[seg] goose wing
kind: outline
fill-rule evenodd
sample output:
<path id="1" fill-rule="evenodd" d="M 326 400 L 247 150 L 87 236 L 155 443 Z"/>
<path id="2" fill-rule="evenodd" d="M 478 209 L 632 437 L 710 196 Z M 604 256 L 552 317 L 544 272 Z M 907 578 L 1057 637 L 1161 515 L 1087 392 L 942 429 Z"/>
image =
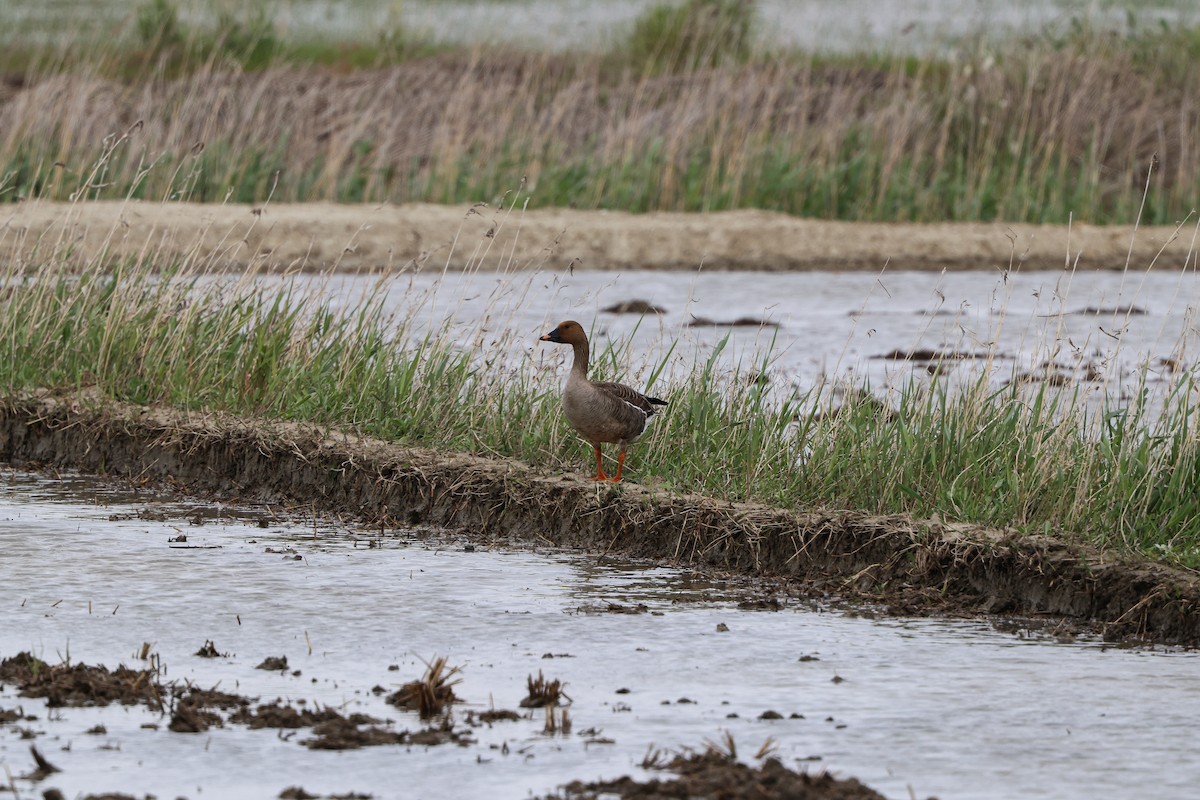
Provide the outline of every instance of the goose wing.
<path id="1" fill-rule="evenodd" d="M 666 401 L 651 397 L 639 392 L 624 384 L 613 382 L 593 382 L 592 385 L 614 399 L 630 406 L 639 411 L 643 419 L 652 416 L 657 412 L 656 405 L 667 405 Z"/>

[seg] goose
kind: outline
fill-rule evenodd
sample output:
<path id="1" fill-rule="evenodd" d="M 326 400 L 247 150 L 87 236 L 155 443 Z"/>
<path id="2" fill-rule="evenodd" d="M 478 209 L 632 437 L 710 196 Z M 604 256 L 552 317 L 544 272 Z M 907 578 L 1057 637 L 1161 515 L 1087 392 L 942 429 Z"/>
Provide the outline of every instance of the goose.
<path id="1" fill-rule="evenodd" d="M 666 406 L 667 402 L 641 393 L 621 383 L 590 381 L 587 376 L 589 361 L 589 343 L 583 327 L 577 321 L 569 320 L 561 323 L 550 332 L 540 337 L 540 341 L 572 345 L 573 351 L 573 364 L 562 395 L 563 410 L 571 426 L 593 446 L 598 470 L 593 480 L 620 482 L 628 445 L 642 434 L 648 421 L 657 411 L 656 406 Z M 610 479 L 603 469 L 601 443 L 616 443 L 619 447 L 616 475 Z"/>

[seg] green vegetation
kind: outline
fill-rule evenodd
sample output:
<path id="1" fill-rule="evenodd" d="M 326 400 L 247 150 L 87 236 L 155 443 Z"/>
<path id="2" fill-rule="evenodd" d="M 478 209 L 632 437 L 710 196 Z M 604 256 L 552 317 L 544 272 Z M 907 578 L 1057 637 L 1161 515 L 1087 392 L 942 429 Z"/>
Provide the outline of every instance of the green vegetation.
<path id="1" fill-rule="evenodd" d="M 361 44 L 291 41 L 258 6 L 198 27 L 170 0 L 146 0 L 123 37 L 0 48 L 0 199 L 207 201 L 491 202 L 522 184 L 535 204 L 648 211 L 760 207 L 815 217 L 852 220 L 1175 221 L 1200 197 L 1200 119 L 1193 92 L 1200 76 L 1200 32 L 1132 26 L 1119 35 L 1084 28 L 957 57 L 837 57 L 756 49 L 752 4 L 738 0 L 696 0 L 649 12 L 611 54 L 553 55 L 439 48 L 396 26 Z M 384 312 L 383 289 L 346 311 L 246 274 L 236 281 L 213 276 L 202 252 L 181 259 L 152 251 L 130 264 L 41 242 L 6 263 L 0 273 L 0 392 L 94 386 L 108 398 L 320 423 L 409 443 L 507 455 L 550 467 L 577 469 L 586 458 L 557 412 L 558 377 L 494 349 L 495 332 L 457 347 L 445 329 L 417 330 L 410 315 Z M 1190 378 L 1182 379 L 1163 413 L 1138 395 L 1127 408 L 1091 413 L 1070 391 L 1020 386 L 992 392 L 983 381 L 962 391 L 907 389 L 884 412 L 876 402 L 852 401 L 831 412 L 832 386 L 798 396 L 726 375 L 716 354 L 669 388 L 671 409 L 631 463 L 642 479 L 677 489 L 782 505 L 846 507 L 1053 531 L 1200 567 L 1200 466 Z M 596 354 L 602 370 L 626 365 L 619 346 Z M 649 368 L 650 384 L 664 375 L 665 362 Z"/>
<path id="2" fill-rule="evenodd" d="M 82 32 L 62 44 L 0 47 L 0 70 L 11 77 L 0 93 L 0 200 L 134 197 L 207 201 L 471 202 L 495 199 L 526 177 L 534 206 L 693 211 L 754 207 L 825 219 L 888 221 L 992 220 L 1042 222 L 1173 222 L 1200 197 L 1200 118 L 1193 96 L 1200 74 L 1200 28 L 1129 25 L 1117 34 L 1082 26 L 997 47 L 970 47 L 953 56 L 844 56 L 768 51 L 755 43 L 755 6 L 748 0 L 697 0 L 650 9 L 609 54 L 556 54 L 454 49 L 423 40 L 396 22 L 362 43 L 290 39 L 260 5 L 221 14 L 205 26 L 181 13 L 175 0 L 144 0 L 124 35 L 98 41 Z M 87 181 L 88 167 L 103 157 L 104 174 Z"/>
<path id="3" fill-rule="evenodd" d="M 429 331 L 419 326 L 432 295 L 409 290 L 406 307 L 384 310 L 385 291 L 400 277 L 381 278 L 373 293 L 347 309 L 326 302 L 327 292 L 253 274 L 215 275 L 210 257 L 195 251 L 160 271 L 167 256 L 149 250 L 138 262 L 107 264 L 104 255 L 73 252 L 66 235 L 61 251 L 39 242 L 6 266 L 0 318 L 0 396 L 39 388 L 92 390 L 125 401 L 319 423 L 405 443 L 515 457 L 540 467 L 578 472 L 588 467 L 588 451 L 566 427 L 558 405 L 561 377 L 552 360 L 514 358 L 507 341 L 530 334 L 503 333 L 485 311 L 478 331 L 438 322 Z M 961 390 L 913 385 L 884 404 L 859 391 L 837 404 L 835 386 L 817 386 L 804 395 L 732 372 L 720 349 L 683 372 L 667 368 L 673 348 L 657 363 L 631 366 L 623 342 L 597 351 L 593 362 L 605 378 L 620 375 L 669 398 L 671 405 L 629 461 L 636 481 L 683 491 L 798 508 L 827 507 L 899 512 L 1079 537 L 1119 551 L 1136 551 L 1193 566 L 1200 565 L 1200 440 L 1191 377 L 1181 378 L 1161 415 L 1141 393 L 1125 408 L 1096 412 L 1069 388 L 1023 384 L 993 391 L 983 379 Z M 770 355 L 752 372 L 770 373 Z M 476 268 L 506 270 L 505 262 Z"/>
<path id="4" fill-rule="evenodd" d="M 617 53 L 625 62 L 652 72 L 686 73 L 701 69 L 744 63 L 750 58 L 752 41 L 754 4 L 749 0 L 687 0 L 680 6 L 659 5 L 651 8 L 637 21 L 624 50 Z"/>

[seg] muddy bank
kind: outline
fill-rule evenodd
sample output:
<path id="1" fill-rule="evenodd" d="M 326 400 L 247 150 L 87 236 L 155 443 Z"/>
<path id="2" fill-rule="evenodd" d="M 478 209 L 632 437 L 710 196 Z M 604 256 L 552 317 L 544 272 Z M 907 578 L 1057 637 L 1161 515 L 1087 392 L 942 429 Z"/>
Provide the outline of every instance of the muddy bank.
<path id="1" fill-rule="evenodd" d="M 1147 268 L 1157 258 L 1162 265 L 1182 265 L 1191 235 L 1176 237 L 1174 228 L 1114 226 L 965 223 L 907 224 L 830 222 L 759 211 L 629 214 L 615 211 L 533 210 L 508 214 L 484 207 L 425 205 L 274 204 L 263 207 L 178 203 L 162 204 L 132 201 L 72 204 L 37 202 L 0 207 L 0 256 L 20 260 L 30 253 L 69 247 L 73 253 L 151 256 L 164 264 L 176 255 L 190 254 L 217 269 L 377 270 L 422 267 L 433 269 L 666 269 L 861 270 L 1056 269 L 1073 262 L 1081 269 Z"/>
<path id="2" fill-rule="evenodd" d="M 1040 618 L 1067 631 L 1094 629 L 1111 639 L 1137 638 L 1168 643 L 1200 644 L 1200 576 L 1158 564 L 1123 560 L 1057 539 L 900 516 L 880 517 L 845 511 L 799 511 L 673 494 L 636 485 L 597 485 L 577 475 L 547 475 L 518 462 L 411 448 L 324 431 L 312 426 L 246 421 L 224 416 L 98 403 L 86 397 L 10 397 L 0 408 L 0 459 L 17 464 L 74 468 L 137 480 L 169 480 L 193 492 L 212 493 L 229 500 L 268 502 L 352 515 L 379 527 L 422 522 L 459 528 L 484 537 L 513 538 L 607 554 L 651 558 L 788 580 L 812 593 L 883 601 L 896 613 L 990 614 Z"/>

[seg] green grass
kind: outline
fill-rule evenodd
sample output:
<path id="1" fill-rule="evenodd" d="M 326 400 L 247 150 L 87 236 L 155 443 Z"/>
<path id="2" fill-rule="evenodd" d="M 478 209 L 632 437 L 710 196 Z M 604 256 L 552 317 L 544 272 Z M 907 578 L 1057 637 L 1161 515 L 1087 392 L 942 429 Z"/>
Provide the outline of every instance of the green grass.
<path id="1" fill-rule="evenodd" d="M 441 324 L 426 332 L 413 323 L 429 296 L 409 296 L 409 307 L 388 311 L 382 304 L 389 278 L 349 308 L 336 308 L 311 289 L 302 292 L 261 276 L 213 276 L 200 252 L 167 267 L 153 252 L 137 263 L 108 264 L 94 253 L 81 272 L 64 267 L 87 254 L 32 252 L 19 260 L 33 271 L 6 265 L 0 322 L 0 393 L 91 387 L 121 401 L 323 424 L 409 444 L 513 457 L 552 471 L 590 470 L 588 448 L 566 428 L 558 403 L 562 374 L 539 359 L 512 358 L 507 337 L 529 337 L 529 331 L 504 332 L 489 321 L 488 333 Z M 959 389 L 911 384 L 881 404 L 860 390 L 838 405 L 833 386 L 818 385 L 801 395 L 768 382 L 732 379 L 721 348 L 683 373 L 666 370 L 674 347 L 665 342 L 662 359 L 633 378 L 671 403 L 628 461 L 632 480 L 676 490 L 792 508 L 832 507 L 881 513 L 904 512 L 1054 535 L 1200 567 L 1200 455 L 1192 378 L 1182 377 L 1161 414 L 1140 392 L 1128 407 L 1096 411 L 1072 391 L 1018 384 L 996 391 L 983 379 Z M 632 376 L 626 341 L 599 348 L 594 360 L 600 377 Z M 753 372 L 770 373 L 769 352 Z"/>
<path id="2" fill-rule="evenodd" d="M 705 38 L 662 10 L 643 21 L 647 31 L 680 30 L 677 52 L 653 49 L 656 33 L 622 45 L 617 58 L 431 54 L 398 30 L 350 46 L 290 41 L 255 14 L 223 18 L 215 31 L 188 29 L 167 2 L 150 2 L 133 45 L 6 51 L 0 61 L 25 75 L 38 103 L 0 105 L 8 121 L 0 145 L 0 198 L 240 201 L 471 202 L 501 198 L 525 176 L 535 205 L 651 211 L 758 207 L 830 219 L 1171 222 L 1200 195 L 1200 125 L 1192 96 L 1200 73 L 1197 31 L 1153 28 L 1116 36 L 1083 29 L 953 61 L 911 56 L 833 57 L 755 52 L 749 26 L 726 40 Z M 0 391 L 93 386 L 119 400 L 322 423 L 402 442 L 510 456 L 551 469 L 585 470 L 589 458 L 558 410 L 559 375 L 507 357 L 479 333 L 460 348 L 446 330 L 418 331 L 404 313 L 385 311 L 380 290 L 350 309 L 338 310 L 309 295 L 212 275 L 202 252 L 174 261 L 150 251 L 138 262 L 114 264 L 102 254 L 48 251 L 45 244 L 3 265 L 0 275 Z M 1077 537 L 1108 547 L 1200 567 L 1200 469 L 1191 377 L 1182 378 L 1164 412 L 1137 398 L 1129 408 L 1094 411 L 1069 392 L 1020 386 L 994 391 L 983 381 L 960 390 L 911 386 L 891 398 L 889 414 L 872 402 L 854 401 L 829 414 L 836 387 L 818 385 L 799 397 L 767 384 L 730 380 L 719 352 L 656 390 L 672 403 L 629 462 L 636 480 L 737 500 L 908 513 Z M 602 374 L 615 378 L 629 365 L 619 342 L 595 355 Z M 342 73 L 391 65 L 358 84 Z M 692 13 L 733 6 L 723 1 L 685 4 Z M 414 92 L 398 107 L 388 78 Z M 649 367 L 649 382 L 666 381 L 666 361 Z M 291 91 L 301 81 L 316 87 L 303 97 Z"/>
<path id="3" fill-rule="evenodd" d="M 948 163 L 909 157 L 893 160 L 865 143 L 863 135 L 850 135 L 821 158 L 775 141 L 744 153 L 736 170 L 701 143 L 664 164 L 665 141 L 655 141 L 642 153 L 603 162 L 591 151 L 569 155 L 550 148 L 537 153 L 505 144 L 485 154 L 472 150 L 441 161 L 383 162 L 370 140 L 360 140 L 336 154 L 319 155 L 303 166 L 290 163 L 286 136 L 268 150 L 239 149 L 220 140 L 197 151 L 158 154 L 154 170 L 147 172 L 149 154 L 122 145 L 111 152 L 85 148 L 69 150 L 54 140 L 27 141 L 18 146 L 0 171 L 0 200 L 141 199 L 239 203 L 329 201 L 354 203 L 387 201 L 468 204 L 479 198 L 500 199 L 533 161 L 541 165 L 532 190 L 533 206 L 608 209 L 639 213 L 660 210 L 700 212 L 755 208 L 820 219 L 875 221 L 1003 220 L 1054 224 L 1073 218 L 1093 222 L 1117 222 L 1141 216 L 1148 224 L 1167 225 L 1177 221 L 1171 210 L 1186 206 L 1200 191 L 1200 184 L 1168 184 L 1158 166 L 1118 187 L 1105 184 L 1099 162 L 1088 168 L 1095 181 L 1074 180 L 1076 165 L 1065 153 L 1034 159 L 1024 150 L 996 154 L 981 175 L 964 158 Z M 106 163 L 102 174 L 90 172 L 98 156 Z"/>
<path id="4" fill-rule="evenodd" d="M 751 56 L 755 23 L 755 4 L 746 0 L 686 0 L 678 5 L 654 5 L 640 16 L 628 37 L 614 55 L 623 65 L 653 73 L 684 73 L 731 64 L 745 63 Z"/>

